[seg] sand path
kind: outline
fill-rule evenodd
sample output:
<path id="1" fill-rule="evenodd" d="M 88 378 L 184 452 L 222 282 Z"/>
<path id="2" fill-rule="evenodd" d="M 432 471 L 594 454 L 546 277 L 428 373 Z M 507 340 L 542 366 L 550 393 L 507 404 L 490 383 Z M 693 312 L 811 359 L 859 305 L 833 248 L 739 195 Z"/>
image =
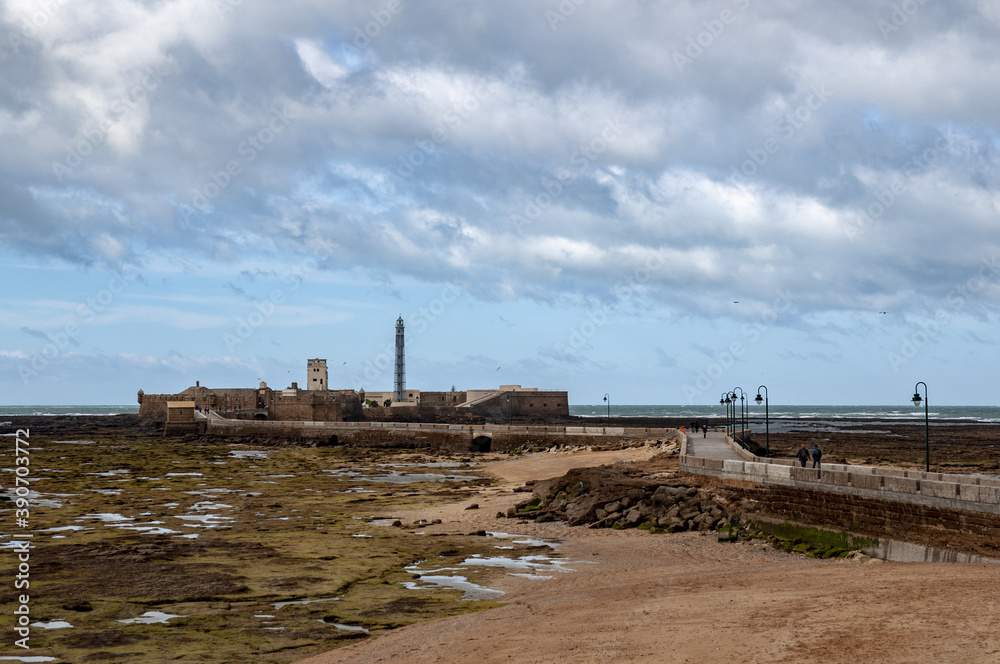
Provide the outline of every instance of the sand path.
<path id="1" fill-rule="evenodd" d="M 511 490 L 526 480 L 560 476 L 570 468 L 649 457 L 645 449 L 616 452 L 533 455 L 487 466 L 503 483 L 485 490 L 477 499 L 439 509 L 410 512 L 405 518 L 441 518 L 440 531 L 503 530 L 564 541 L 559 551 L 575 571 L 544 581 L 505 576 L 494 586 L 506 592 L 504 608 L 411 625 L 363 642 L 304 660 L 301 664 L 445 663 L 552 662 L 723 662 L 839 663 L 1000 662 L 1000 633 L 996 628 L 1000 614 L 1000 572 L 996 566 L 818 561 L 764 549 L 749 543 L 719 544 L 713 536 L 696 533 L 653 535 L 640 531 L 591 530 L 559 524 L 497 520 L 494 515 L 526 497 Z M 472 501 L 481 505 L 479 510 L 464 510 Z"/>

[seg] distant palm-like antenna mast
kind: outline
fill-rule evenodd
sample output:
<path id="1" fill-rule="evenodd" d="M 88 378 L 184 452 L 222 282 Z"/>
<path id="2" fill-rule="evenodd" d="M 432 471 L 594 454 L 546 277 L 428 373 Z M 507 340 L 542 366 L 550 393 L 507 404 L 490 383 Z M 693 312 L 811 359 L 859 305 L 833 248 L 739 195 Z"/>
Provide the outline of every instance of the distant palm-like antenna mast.
<path id="1" fill-rule="evenodd" d="M 405 379 L 404 346 L 404 325 L 403 320 L 400 315 L 396 322 L 395 355 L 395 377 L 394 381 L 395 401 L 400 404 L 404 401 Z"/>

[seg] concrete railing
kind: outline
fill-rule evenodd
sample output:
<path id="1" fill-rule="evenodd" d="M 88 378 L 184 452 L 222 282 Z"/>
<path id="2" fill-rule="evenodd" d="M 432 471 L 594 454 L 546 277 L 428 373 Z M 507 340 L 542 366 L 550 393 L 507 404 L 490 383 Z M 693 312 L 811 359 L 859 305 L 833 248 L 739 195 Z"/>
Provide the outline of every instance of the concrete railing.
<path id="1" fill-rule="evenodd" d="M 1000 477 L 987 477 L 857 465 L 824 463 L 821 468 L 802 467 L 793 459 L 770 459 L 753 455 L 736 444 L 727 436 L 726 441 L 741 460 L 723 460 L 688 455 L 686 445 L 682 449 L 679 468 L 684 472 L 713 476 L 728 480 L 761 484 L 769 484 L 828 491 L 932 506 L 1000 514 Z"/>

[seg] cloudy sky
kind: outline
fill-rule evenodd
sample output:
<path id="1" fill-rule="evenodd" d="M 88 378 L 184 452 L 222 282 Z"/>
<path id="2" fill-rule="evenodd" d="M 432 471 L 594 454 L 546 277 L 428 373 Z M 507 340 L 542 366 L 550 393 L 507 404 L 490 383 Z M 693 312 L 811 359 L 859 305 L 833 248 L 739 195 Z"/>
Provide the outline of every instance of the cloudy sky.
<path id="1" fill-rule="evenodd" d="M 570 391 L 570 403 L 657 404 L 713 404 L 725 390 L 767 384 L 773 404 L 907 404 L 917 380 L 929 382 L 931 404 L 996 405 L 1000 360 L 995 329 L 1000 309 L 1000 111 L 1000 3 L 990 1 L 816 2 L 593 0 L 422 1 L 246 0 L 0 0 L 0 404 L 134 404 L 136 391 L 176 392 L 198 380 L 213 387 L 304 382 L 306 358 L 327 357 L 334 387 L 392 390 L 391 353 L 397 316 L 407 325 L 407 386 L 428 390 L 480 388 L 512 383 Z"/>

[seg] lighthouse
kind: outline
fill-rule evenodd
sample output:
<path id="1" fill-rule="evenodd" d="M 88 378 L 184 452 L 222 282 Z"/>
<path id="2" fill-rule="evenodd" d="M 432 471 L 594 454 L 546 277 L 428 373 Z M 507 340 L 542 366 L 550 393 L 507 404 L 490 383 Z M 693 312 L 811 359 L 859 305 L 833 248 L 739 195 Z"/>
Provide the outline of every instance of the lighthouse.
<path id="1" fill-rule="evenodd" d="M 395 353 L 395 374 L 394 381 L 395 403 L 404 403 L 405 378 L 404 347 L 404 324 L 401 315 L 396 322 Z"/>

